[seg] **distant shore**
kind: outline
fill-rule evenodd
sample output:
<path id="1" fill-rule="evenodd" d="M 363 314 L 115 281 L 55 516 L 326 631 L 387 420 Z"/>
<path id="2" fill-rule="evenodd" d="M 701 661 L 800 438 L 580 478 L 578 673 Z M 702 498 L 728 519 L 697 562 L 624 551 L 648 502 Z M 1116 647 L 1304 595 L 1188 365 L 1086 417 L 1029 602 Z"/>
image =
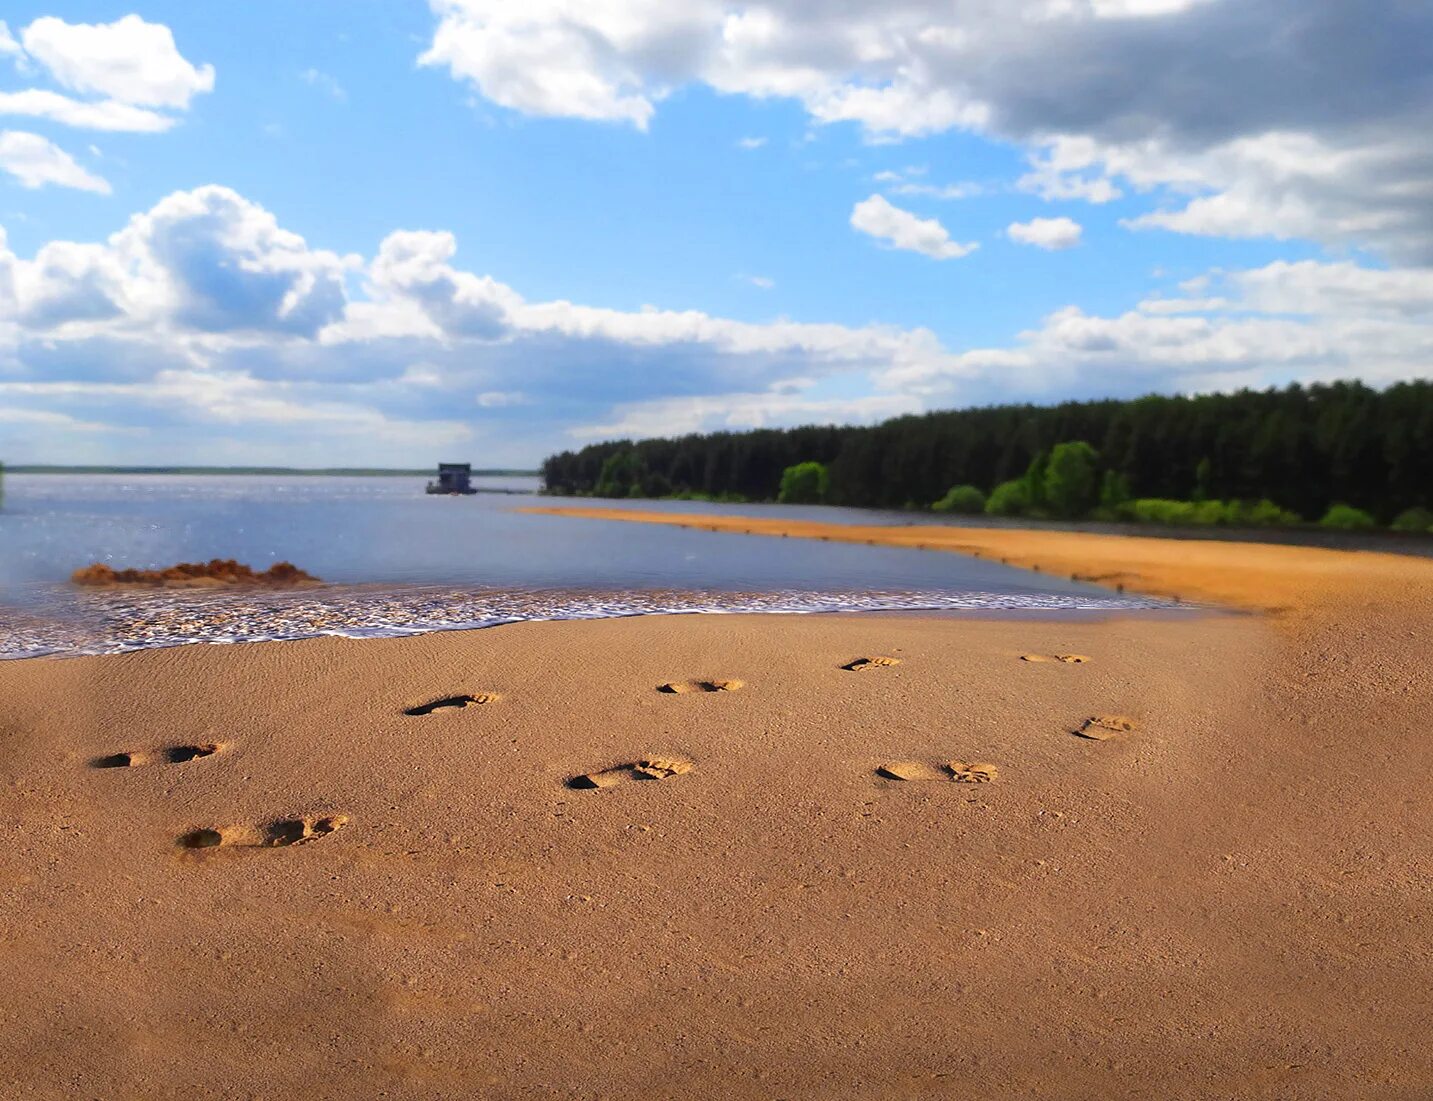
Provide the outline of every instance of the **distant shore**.
<path id="1" fill-rule="evenodd" d="M 365 468 L 306 468 L 251 466 L 109 466 L 25 464 L 6 464 L 3 471 L 9 474 L 107 474 L 130 475 L 194 475 L 213 476 L 236 475 L 382 477 L 432 477 L 434 468 L 416 469 Z M 472 477 L 540 477 L 539 471 L 497 469 L 473 469 Z"/>

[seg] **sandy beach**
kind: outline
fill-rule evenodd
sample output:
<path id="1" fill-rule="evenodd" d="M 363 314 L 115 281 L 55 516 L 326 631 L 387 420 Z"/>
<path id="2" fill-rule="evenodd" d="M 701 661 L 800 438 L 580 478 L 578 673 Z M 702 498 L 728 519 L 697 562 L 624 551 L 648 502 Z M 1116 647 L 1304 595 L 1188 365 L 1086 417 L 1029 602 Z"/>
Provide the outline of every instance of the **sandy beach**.
<path id="1" fill-rule="evenodd" d="M 790 536 L 868 540 L 972 553 L 1236 610 L 1098 619 L 859 616 L 687 616 L 525 625 L 409 638 L 186 647 L 116 656 L 0 662 L 4 775 L 0 1093 L 11 1098 L 516 1098 L 1423 1099 L 1433 1091 L 1433 1007 L 1430 677 L 1425 649 L 1433 610 L 1433 562 L 1380 554 L 1012 530 L 853 527 L 691 516 L 679 522 Z"/>

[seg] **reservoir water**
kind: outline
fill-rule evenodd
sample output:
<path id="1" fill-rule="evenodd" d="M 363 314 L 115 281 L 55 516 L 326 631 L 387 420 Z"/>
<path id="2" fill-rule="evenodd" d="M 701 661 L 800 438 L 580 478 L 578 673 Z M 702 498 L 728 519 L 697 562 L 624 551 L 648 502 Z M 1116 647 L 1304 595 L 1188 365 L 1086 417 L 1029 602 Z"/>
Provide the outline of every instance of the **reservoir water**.
<path id="1" fill-rule="evenodd" d="M 1152 601 L 943 552 L 703 532 L 660 526 L 534 515 L 516 511 L 535 498 L 495 493 L 452 498 L 424 495 L 421 477 L 11 474 L 0 518 L 0 656 L 103 652 L 184 642 L 397 634 L 535 619 L 574 618 L 659 612 L 794 612 L 915 609 L 1106 611 L 1154 606 Z M 214 558 L 233 558 L 259 569 L 288 560 L 326 581 L 324 588 L 285 592 L 163 590 L 79 592 L 67 583 L 72 570 L 92 562 L 148 569 Z M 724 513 L 781 511 L 826 520 L 905 522 L 898 513 L 883 517 L 863 511 L 641 502 L 642 506 Z M 513 491 L 536 489 L 536 478 L 477 478 L 481 487 Z"/>

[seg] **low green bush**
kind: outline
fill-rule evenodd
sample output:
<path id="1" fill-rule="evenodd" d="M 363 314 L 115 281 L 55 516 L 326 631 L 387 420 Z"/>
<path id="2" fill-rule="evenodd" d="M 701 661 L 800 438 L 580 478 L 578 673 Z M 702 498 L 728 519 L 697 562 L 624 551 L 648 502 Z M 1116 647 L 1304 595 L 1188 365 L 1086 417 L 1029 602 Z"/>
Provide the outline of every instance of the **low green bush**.
<path id="1" fill-rule="evenodd" d="M 1244 510 L 1237 522 L 1256 526 L 1277 526 L 1297 524 L 1303 522 L 1298 513 L 1280 507 L 1266 498 L 1255 503 L 1241 502 L 1240 507 Z"/>
<path id="2" fill-rule="evenodd" d="M 1319 521 L 1320 526 L 1334 529 L 1355 531 L 1372 529 L 1377 525 L 1372 516 L 1365 511 L 1345 504 L 1333 504 Z"/>
<path id="3" fill-rule="evenodd" d="M 986 495 L 977 487 L 970 485 L 958 485 L 953 487 L 940 499 L 931 506 L 934 511 L 961 514 L 977 514 L 984 512 L 987 502 Z"/>
<path id="4" fill-rule="evenodd" d="M 1255 502 L 1210 500 L 1197 501 L 1151 498 L 1144 498 L 1124 503 L 1117 512 L 1126 518 L 1141 522 L 1180 526 L 1272 526 L 1300 523 L 1300 518 L 1296 513 L 1283 509 L 1266 499 Z"/>
<path id="5" fill-rule="evenodd" d="M 1413 507 L 1403 511 L 1392 521 L 1391 528 L 1396 531 L 1404 532 L 1433 533 L 1433 511 L 1422 507 Z"/>
<path id="6" fill-rule="evenodd" d="M 1181 500 L 1154 498 L 1141 498 L 1123 503 L 1120 511 L 1130 519 L 1140 522 L 1173 525 L 1186 525 L 1194 523 L 1195 503 Z"/>
<path id="7" fill-rule="evenodd" d="M 1001 516 L 1022 516 L 1030 510 L 1031 502 L 1028 487 L 1024 479 L 1017 479 L 1002 483 L 993 489 L 985 503 L 985 512 L 990 515 Z"/>
<path id="8" fill-rule="evenodd" d="M 824 501 L 829 490 L 829 474 L 825 465 L 817 462 L 802 462 L 788 467 L 783 471 L 777 501 L 786 504 L 816 504 Z"/>

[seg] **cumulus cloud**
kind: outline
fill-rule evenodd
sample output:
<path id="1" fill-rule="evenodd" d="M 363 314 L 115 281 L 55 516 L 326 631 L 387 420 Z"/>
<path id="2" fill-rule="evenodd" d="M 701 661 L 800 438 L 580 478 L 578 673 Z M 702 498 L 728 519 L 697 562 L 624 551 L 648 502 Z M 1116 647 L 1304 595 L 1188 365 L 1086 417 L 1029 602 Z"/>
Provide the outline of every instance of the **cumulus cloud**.
<path id="1" fill-rule="evenodd" d="M 929 330 L 793 321 L 740 321 L 691 310 L 620 310 L 562 300 L 532 301 L 496 278 L 459 265 L 457 239 L 440 230 L 395 230 L 366 259 L 327 251 L 284 228 L 272 213 L 229 189 L 211 186 L 169 195 L 100 242 L 50 241 L 28 256 L 16 256 L 0 233 L 0 399 L 7 452 L 16 457 L 178 462 L 200 451 L 215 462 L 394 463 L 427 462 L 436 446 L 484 446 L 497 462 L 524 462 L 574 439 L 836 420 L 868 420 L 950 404 L 1218 389 L 1357 375 L 1377 384 L 1422 375 L 1433 358 L 1433 271 L 1302 261 L 1207 274 L 1109 317 L 1065 306 L 1007 345 L 967 348 L 946 345 Z"/>
<path id="2" fill-rule="evenodd" d="M 102 242 L 51 241 L 30 257 L 17 257 L 0 242 L 0 405 L 125 431 L 145 430 L 148 457 L 185 439 L 216 457 L 241 451 L 294 462 L 327 441 L 328 457 L 409 462 L 443 439 L 467 438 L 485 422 L 502 417 L 509 448 L 542 433 L 522 460 L 559 441 L 574 422 L 594 424 L 652 399 L 791 391 L 792 381 L 855 375 L 928 355 L 938 344 L 927 331 L 791 322 L 739 322 L 695 311 L 616 310 L 564 301 L 529 301 L 506 284 L 456 266 L 457 241 L 446 231 L 397 230 L 366 261 L 313 247 L 259 206 L 228 189 L 211 186 L 169 195 Z M 747 401 L 748 418 L 795 416 L 805 407 L 777 401 L 763 413 Z M 67 437 L 29 437 L 52 455 Z"/>
<path id="3" fill-rule="evenodd" d="M 1011 346 L 979 348 L 893 368 L 882 377 L 886 386 L 931 397 L 978 393 L 986 380 L 998 378 L 1002 390 L 1035 398 L 1138 394 L 1157 390 L 1195 392 L 1358 377 L 1374 385 L 1426 376 L 1433 350 L 1433 268 L 1386 271 L 1344 262 L 1280 261 L 1259 268 L 1209 274 L 1183 284 L 1186 297 L 1153 297 L 1116 316 L 1093 315 L 1073 305 L 1053 312 Z"/>
<path id="4" fill-rule="evenodd" d="M 850 219 L 852 227 L 883 242 L 893 248 L 918 252 L 933 259 L 944 260 L 964 257 L 979 248 L 977 243 L 961 243 L 952 241 L 946 228 L 936 219 L 922 219 L 910 212 L 893 205 L 882 196 L 873 195 L 854 206 Z"/>
<path id="5" fill-rule="evenodd" d="M 147 22 L 136 15 L 128 15 L 110 24 L 71 24 L 53 16 L 36 19 L 23 30 L 20 40 L 26 53 L 46 67 L 58 82 L 76 92 L 102 95 L 124 103 L 143 106 L 185 109 L 195 94 L 213 90 L 215 71 L 211 65 L 194 66 L 180 54 L 169 27 Z"/>
<path id="6" fill-rule="evenodd" d="M 1011 223 L 1007 228 L 1007 235 L 1013 241 L 1047 250 L 1062 250 L 1072 248 L 1079 244 L 1082 236 L 1082 225 L 1064 216 L 1053 218 L 1038 217 L 1024 223 Z"/>
<path id="7" fill-rule="evenodd" d="M 101 245 L 56 241 L 43 246 L 31 261 L 11 260 L 18 317 L 41 328 L 102 319 L 120 319 L 122 331 L 225 333 L 288 333 L 310 337 L 342 316 L 346 302 L 344 278 L 349 261 L 327 251 L 310 249 L 301 237 L 279 227 L 273 215 L 228 189 L 210 186 L 171 195 L 133 219 Z"/>
<path id="8" fill-rule="evenodd" d="M 1424 135 L 1433 129 L 1433 8 L 1426 4 L 1312 4 L 1295 0 L 847 0 L 835 19 L 829 7 L 804 0 L 753 0 L 736 7 L 710 0 L 665 5 L 657 0 L 552 0 L 521 6 L 494 0 L 430 0 L 437 26 L 423 63 L 445 67 L 488 99 L 529 114 L 597 119 L 646 127 L 664 98 L 683 84 L 703 83 L 723 93 L 796 100 L 817 123 L 854 122 L 876 141 L 965 129 L 1022 144 L 1032 164 L 1017 186 L 1050 199 L 1108 202 L 1130 191 L 1153 194 L 1160 207 L 1139 227 L 1245 236 L 1300 236 L 1341 245 L 1373 246 L 1407 262 L 1433 262 L 1433 165 Z"/>
<path id="9" fill-rule="evenodd" d="M 85 169 L 66 152 L 44 137 L 25 131 L 0 130 L 0 169 L 13 175 L 23 187 L 34 189 L 51 185 L 105 194 L 112 190 L 107 181 Z"/>
<path id="10" fill-rule="evenodd" d="M 0 93 L 0 114 L 42 118 L 68 126 L 109 131 L 156 132 L 170 128 L 176 120 L 174 113 L 187 110 L 194 95 L 212 90 L 215 76 L 212 65 L 195 66 L 180 54 L 169 28 L 130 14 L 110 24 L 71 24 L 53 16 L 36 19 L 22 30 L 18 39 L 0 22 L 0 56 L 9 55 L 23 64 L 26 72 L 42 70 L 59 86 L 86 99 L 44 88 L 30 88 Z"/>

